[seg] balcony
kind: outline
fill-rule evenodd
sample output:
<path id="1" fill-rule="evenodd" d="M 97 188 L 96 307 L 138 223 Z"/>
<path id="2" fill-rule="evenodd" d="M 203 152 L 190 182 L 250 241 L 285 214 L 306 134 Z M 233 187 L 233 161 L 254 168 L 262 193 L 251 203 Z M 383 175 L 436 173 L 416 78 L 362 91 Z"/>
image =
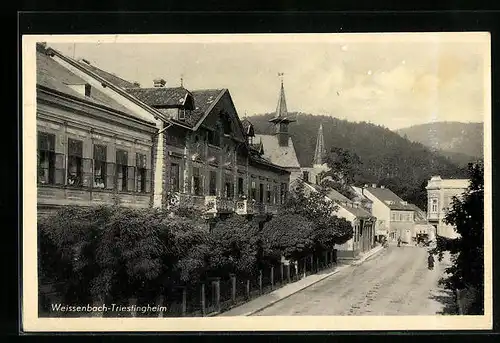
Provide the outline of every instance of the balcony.
<path id="1" fill-rule="evenodd" d="M 238 200 L 236 203 L 236 213 L 240 215 L 254 214 L 255 210 L 254 201 L 250 199 L 245 199 L 243 200 Z"/>
<path id="2" fill-rule="evenodd" d="M 226 213 L 235 212 L 235 201 L 232 199 L 222 198 L 215 196 L 205 196 L 205 208 L 207 214 Z"/>

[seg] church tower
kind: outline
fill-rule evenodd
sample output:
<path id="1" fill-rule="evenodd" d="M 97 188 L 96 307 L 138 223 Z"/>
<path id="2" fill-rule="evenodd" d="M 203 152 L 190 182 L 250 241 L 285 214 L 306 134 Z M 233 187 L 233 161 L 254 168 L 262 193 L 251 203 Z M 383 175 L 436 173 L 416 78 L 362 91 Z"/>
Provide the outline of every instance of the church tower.
<path id="1" fill-rule="evenodd" d="M 269 121 L 275 125 L 275 135 L 277 136 L 278 140 L 280 146 L 288 146 L 289 142 L 288 124 L 296 121 L 288 118 L 288 114 L 287 109 L 284 88 L 283 83 L 283 79 L 281 79 L 281 88 L 275 115 L 276 116 Z M 281 72 L 278 76 L 284 76 Z"/>
<path id="2" fill-rule="evenodd" d="M 313 168 L 315 168 L 321 166 L 325 163 L 326 163 L 325 159 L 326 155 L 326 150 L 324 141 L 322 124 L 320 124 L 318 132 L 313 163 Z"/>

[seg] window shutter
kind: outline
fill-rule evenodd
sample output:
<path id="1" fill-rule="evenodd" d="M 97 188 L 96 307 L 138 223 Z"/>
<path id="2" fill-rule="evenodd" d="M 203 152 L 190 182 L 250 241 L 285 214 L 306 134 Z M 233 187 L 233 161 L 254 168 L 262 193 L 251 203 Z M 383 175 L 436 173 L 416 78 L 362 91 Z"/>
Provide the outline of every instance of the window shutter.
<path id="1" fill-rule="evenodd" d="M 65 170 L 64 166 L 65 158 L 64 154 L 55 154 L 55 184 L 62 185 L 64 185 L 65 181 Z"/>
<path id="2" fill-rule="evenodd" d="M 88 158 L 84 158 L 83 160 L 82 158 L 82 186 L 85 187 L 91 187 L 93 183 L 92 179 L 93 165 L 93 160 Z"/>
<path id="3" fill-rule="evenodd" d="M 106 189 L 114 189 L 115 181 L 115 164 L 113 163 L 108 162 L 106 165 Z"/>
<path id="4" fill-rule="evenodd" d="M 145 180 L 142 181 L 145 182 L 145 192 L 147 193 L 151 192 L 151 170 L 146 170 L 145 175 Z"/>
<path id="5" fill-rule="evenodd" d="M 127 178 L 127 191 L 131 192 L 135 190 L 135 186 L 134 188 L 135 182 L 135 167 L 131 166 L 128 167 Z"/>

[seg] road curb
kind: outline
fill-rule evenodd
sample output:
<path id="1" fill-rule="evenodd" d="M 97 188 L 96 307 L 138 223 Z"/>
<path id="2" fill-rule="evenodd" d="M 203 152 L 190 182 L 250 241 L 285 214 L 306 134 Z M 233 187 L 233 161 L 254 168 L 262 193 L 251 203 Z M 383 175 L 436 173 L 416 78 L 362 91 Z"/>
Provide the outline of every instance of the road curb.
<path id="1" fill-rule="evenodd" d="M 281 298 L 271 302 L 264 306 L 256 310 L 243 314 L 243 316 L 250 316 L 257 313 L 262 311 L 271 306 L 281 301 L 286 299 L 291 296 L 321 281 L 351 266 L 352 265 L 346 265 L 336 269 L 330 273 L 319 279 L 285 296 Z"/>
<path id="2" fill-rule="evenodd" d="M 364 256 L 358 261 L 353 262 L 342 266 L 337 268 L 333 271 L 314 281 L 309 284 L 290 293 L 282 297 L 283 298 L 276 299 L 257 309 L 240 315 L 238 316 L 250 316 L 260 312 L 283 300 L 287 299 L 287 298 L 324 280 L 329 277 L 333 276 L 343 270 L 345 270 L 351 267 L 360 265 L 366 261 L 374 257 L 385 249 L 381 246 L 378 248 L 374 248 L 370 254 L 366 256 Z"/>

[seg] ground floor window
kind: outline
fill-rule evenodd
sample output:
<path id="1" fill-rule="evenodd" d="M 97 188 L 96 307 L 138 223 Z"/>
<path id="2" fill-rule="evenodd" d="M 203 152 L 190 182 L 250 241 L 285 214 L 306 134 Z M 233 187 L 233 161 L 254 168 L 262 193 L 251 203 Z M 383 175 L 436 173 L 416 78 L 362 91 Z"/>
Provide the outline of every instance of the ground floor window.
<path id="1" fill-rule="evenodd" d="M 67 184 L 73 186 L 82 186 L 82 162 L 83 142 L 78 140 L 68 139 L 68 157 L 67 180 Z"/>

